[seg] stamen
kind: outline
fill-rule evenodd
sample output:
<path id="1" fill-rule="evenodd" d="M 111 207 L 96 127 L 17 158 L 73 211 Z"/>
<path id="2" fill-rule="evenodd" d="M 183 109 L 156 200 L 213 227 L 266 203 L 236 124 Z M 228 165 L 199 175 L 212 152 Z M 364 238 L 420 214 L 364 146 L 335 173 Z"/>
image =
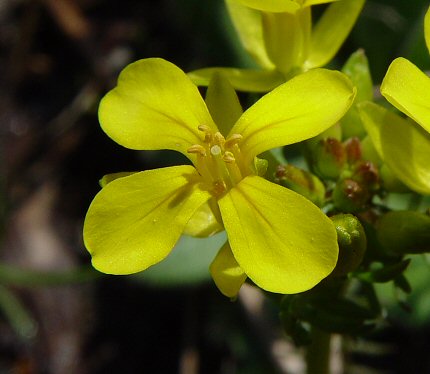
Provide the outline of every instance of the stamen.
<path id="1" fill-rule="evenodd" d="M 198 128 L 199 130 L 205 133 L 205 135 L 204 142 L 209 144 L 212 143 L 213 139 L 213 135 L 209 126 L 202 124 L 203 125 L 199 125 Z"/>
<path id="2" fill-rule="evenodd" d="M 223 158 L 224 162 L 229 163 L 233 163 L 235 162 L 235 158 L 232 152 L 226 151 L 223 156 Z"/>
<path id="3" fill-rule="evenodd" d="M 211 130 L 209 126 L 202 124 L 198 126 L 198 129 L 201 131 L 206 133 L 211 132 Z"/>
<path id="4" fill-rule="evenodd" d="M 242 140 L 243 136 L 240 134 L 232 134 L 225 142 L 225 148 L 230 148 L 237 144 Z"/>
<path id="5" fill-rule="evenodd" d="M 223 135 L 219 132 L 216 132 L 214 135 L 215 144 L 216 144 L 222 147 L 223 148 L 225 143 L 225 139 Z"/>
<path id="6" fill-rule="evenodd" d="M 239 134 L 233 134 L 226 140 L 224 136 L 219 132 L 213 132 L 213 129 L 207 125 L 203 124 L 198 126 L 198 130 L 203 132 L 204 140 L 199 144 L 192 145 L 187 151 L 190 153 L 197 154 L 199 157 L 194 161 L 197 169 L 205 181 L 212 186 L 211 190 L 214 195 L 218 197 L 222 196 L 225 192 L 236 185 L 246 176 L 243 172 L 245 169 L 243 164 L 243 160 L 238 143 L 242 140 L 243 136 Z"/>
<path id="7" fill-rule="evenodd" d="M 207 155 L 206 150 L 202 145 L 196 144 L 187 149 L 187 152 L 190 153 L 198 154 L 204 157 Z"/>

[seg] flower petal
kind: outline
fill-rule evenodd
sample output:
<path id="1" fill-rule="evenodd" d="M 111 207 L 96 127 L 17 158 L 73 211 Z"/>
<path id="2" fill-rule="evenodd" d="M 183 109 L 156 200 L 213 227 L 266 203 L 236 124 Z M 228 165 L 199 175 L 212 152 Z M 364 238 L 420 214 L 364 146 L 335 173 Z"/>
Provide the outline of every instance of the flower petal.
<path id="1" fill-rule="evenodd" d="M 199 189 L 200 177 L 192 166 L 178 166 L 146 171 L 114 180 L 105 186 L 95 197 L 86 216 L 84 226 L 84 244 L 92 256 L 93 266 L 103 272 L 113 274 L 128 274 L 141 271 L 162 260 L 167 256 L 179 238 L 186 224 L 195 211 L 210 198 L 210 194 L 206 191 Z"/>
<path id="2" fill-rule="evenodd" d="M 430 53 L 430 6 L 426 13 L 424 21 L 424 30 L 425 40 L 427 47 Z"/>
<path id="3" fill-rule="evenodd" d="M 159 58 L 150 58 L 135 62 L 127 66 L 120 74 L 117 87 L 110 91 L 101 101 L 99 111 L 99 117 L 102 128 L 114 141 L 128 148 L 143 150 L 169 149 L 178 151 L 189 157 L 187 150 L 190 146 L 201 143 L 202 134 L 198 129 L 199 125 L 204 124 L 211 127 L 216 131 L 216 127 L 197 88 L 190 80 L 183 71 L 171 63 Z"/>
<path id="4" fill-rule="evenodd" d="M 257 176 L 248 176 L 219 200 L 219 205 L 233 254 L 240 266 L 251 280 L 267 291 L 286 294 L 296 293 L 308 290 L 314 286 L 329 274 L 335 267 L 338 255 L 338 248 L 336 231 L 332 222 L 322 211 L 304 197 L 292 191 Z"/>
<path id="5" fill-rule="evenodd" d="M 304 7 L 308 7 L 314 5 L 328 3 L 340 1 L 341 0 L 305 0 L 303 5 Z M 346 1 L 344 0 L 343 0 L 341 1 Z"/>
<path id="6" fill-rule="evenodd" d="M 300 6 L 297 1 L 293 0 L 235 0 L 244 5 L 257 10 L 269 12 L 288 12 L 293 13 L 300 9 Z"/>
<path id="7" fill-rule="evenodd" d="M 133 174 L 138 173 L 135 171 L 133 172 L 120 172 L 108 174 L 104 175 L 99 181 L 99 185 L 103 188 L 104 187 L 109 183 L 119 178 L 125 177 Z"/>
<path id="8" fill-rule="evenodd" d="M 330 5 L 319 20 L 312 33 L 310 53 L 305 64 L 305 69 L 309 69 L 326 65 L 335 55 L 349 34 L 358 17 L 364 4 L 365 0 L 342 0 Z"/>
<path id="9" fill-rule="evenodd" d="M 238 264 L 234 257 L 228 241 L 220 250 L 210 266 L 210 271 L 213 279 L 216 285 L 222 294 L 230 298 L 236 297 L 242 285 L 246 281 L 247 276 Z"/>
<path id="10" fill-rule="evenodd" d="M 193 237 L 204 238 L 212 236 L 217 233 L 224 230 L 224 229 L 213 212 L 212 207 L 212 199 L 198 208 L 194 214 L 189 220 L 187 224 L 184 229 L 183 234 L 188 235 Z M 213 203 L 216 204 L 215 200 Z"/>
<path id="11" fill-rule="evenodd" d="M 218 126 L 219 131 L 224 135 L 228 134 L 231 129 L 243 112 L 240 102 L 234 89 L 227 78 L 221 72 L 216 72 L 212 77 L 208 87 L 205 100 L 210 113 L 215 122 Z"/>
<path id="12" fill-rule="evenodd" d="M 409 61 L 403 58 L 397 58 L 391 64 L 385 76 L 380 89 L 382 94 L 391 104 L 417 122 L 430 133 L 430 78 Z"/>
<path id="13" fill-rule="evenodd" d="M 263 40 L 262 22 L 261 17 L 261 12 L 242 5 L 236 0 L 224 0 L 230 17 L 242 44 L 245 49 L 254 59 L 260 66 L 271 71 L 275 67 L 268 57 L 265 48 Z"/>
<path id="14" fill-rule="evenodd" d="M 227 78 L 234 88 L 240 91 L 263 93 L 270 91 L 286 81 L 282 74 L 274 70 L 270 71 L 251 69 L 225 68 L 218 67 L 213 68 L 204 68 L 190 72 L 188 75 L 197 86 L 208 86 L 210 79 L 216 72 L 220 72 Z"/>
<path id="15" fill-rule="evenodd" d="M 243 114 L 233 128 L 230 134 L 241 134 L 243 138 L 240 146 L 247 163 L 251 162 L 255 156 L 269 149 L 298 142 L 316 136 L 337 122 L 348 110 L 355 97 L 355 89 L 348 78 L 343 73 L 322 69 L 315 69 L 298 76 L 283 84 L 263 97 Z"/>
<path id="16" fill-rule="evenodd" d="M 392 170 L 396 177 L 413 190 L 423 194 L 430 194 L 430 134 L 424 131 L 422 128 L 407 120 L 382 107 L 370 102 L 359 103 L 360 114 L 364 125 L 379 155 L 388 166 Z"/>
<path id="17" fill-rule="evenodd" d="M 277 69 L 287 76 L 293 68 L 301 65 L 300 58 L 304 53 L 306 47 L 307 37 L 310 33 L 310 10 L 306 9 L 295 14 L 287 13 L 263 13 L 262 22 L 263 20 L 263 32 L 264 40 L 267 52 Z"/>

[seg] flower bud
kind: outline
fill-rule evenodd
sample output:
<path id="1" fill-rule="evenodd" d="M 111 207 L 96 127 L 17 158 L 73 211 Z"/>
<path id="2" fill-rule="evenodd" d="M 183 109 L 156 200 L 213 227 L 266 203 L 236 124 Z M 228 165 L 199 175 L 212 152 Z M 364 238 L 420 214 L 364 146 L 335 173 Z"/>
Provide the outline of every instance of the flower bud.
<path id="1" fill-rule="evenodd" d="M 314 161 L 313 167 L 316 174 L 325 179 L 337 179 L 341 173 L 346 163 L 347 158 L 344 147 L 340 141 L 334 138 L 326 138 L 328 139 L 321 140 L 315 147 L 313 151 L 312 158 Z"/>
<path id="2" fill-rule="evenodd" d="M 350 178 L 345 178 L 347 179 L 340 180 L 336 185 L 333 191 L 333 202 L 336 208 L 343 212 L 353 213 L 361 211 L 366 209 L 368 201 L 370 200 L 371 195 L 366 187 L 360 183 L 355 180 Z"/>
<path id="3" fill-rule="evenodd" d="M 412 253 L 419 253 L 430 252 L 430 218 L 428 215 L 414 211 L 392 211 L 382 216 L 377 224 L 377 237 L 380 243 L 387 253 L 398 255 L 402 255 Z"/>
<path id="4" fill-rule="evenodd" d="M 358 137 L 352 137 L 347 140 L 343 143 L 348 163 L 352 164 L 362 159 L 361 143 Z"/>
<path id="5" fill-rule="evenodd" d="M 367 244 L 366 236 L 363 227 L 358 219 L 354 216 L 350 214 L 339 214 L 331 217 L 336 229 L 339 248 L 339 255 L 337 265 L 331 275 L 340 276 L 345 275 L 349 272 L 355 270 L 360 264 L 364 256 L 366 250 Z"/>
<path id="6" fill-rule="evenodd" d="M 322 182 L 314 175 L 306 171 L 289 164 L 290 165 L 282 165 L 278 166 L 275 176 L 275 182 L 296 192 L 304 196 L 318 206 L 322 206 L 325 199 L 325 188 Z"/>
<path id="7" fill-rule="evenodd" d="M 377 168 L 372 162 L 368 161 L 360 161 L 355 164 L 353 172 L 354 179 L 360 183 L 364 184 L 368 190 L 373 191 L 377 190 L 379 187 L 379 173 Z"/>

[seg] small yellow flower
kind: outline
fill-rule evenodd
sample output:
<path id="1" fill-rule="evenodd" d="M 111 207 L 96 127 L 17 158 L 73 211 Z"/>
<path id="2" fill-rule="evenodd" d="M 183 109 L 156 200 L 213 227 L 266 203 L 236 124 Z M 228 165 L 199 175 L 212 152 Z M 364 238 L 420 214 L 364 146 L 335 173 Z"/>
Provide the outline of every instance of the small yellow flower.
<path id="1" fill-rule="evenodd" d="M 230 0 L 225 0 L 228 11 L 243 46 L 261 69 L 241 69 L 221 67 L 201 69 L 188 73 L 195 83 L 201 85 L 207 85 L 213 73 L 221 70 L 228 78 L 236 89 L 252 92 L 267 92 L 294 76 L 310 69 L 326 65 L 335 55 L 350 32 L 366 0 Z M 312 23 L 311 6 L 324 3 L 332 3 L 313 27 Z"/>
<path id="2" fill-rule="evenodd" d="M 331 221 L 312 203 L 297 193 L 263 179 L 255 166 L 256 156 L 269 149 L 301 141 L 319 134 L 337 121 L 348 109 L 354 99 L 355 91 L 348 79 L 339 72 L 317 69 L 297 77 L 268 94 L 242 114 L 233 89 L 225 89 L 223 84 L 215 84 L 220 90 L 210 88 L 206 104 L 202 99 L 197 88 L 179 68 L 165 60 L 153 58 L 138 61 L 126 67 L 120 75 L 117 86 L 104 97 L 100 105 L 99 117 L 102 128 L 114 141 L 128 148 L 143 150 L 170 149 L 180 152 L 189 158 L 193 165 L 176 166 L 140 172 L 112 180 L 97 194 L 88 211 L 84 226 L 84 242 L 92 257 L 93 265 L 102 272 L 117 274 L 128 274 L 141 271 L 163 260 L 170 252 L 190 221 L 201 208 L 210 206 L 214 215 L 227 232 L 228 242 L 221 250 L 211 266 L 211 272 L 218 287 L 226 296 L 235 296 L 247 276 L 260 287 L 271 292 L 294 293 L 310 289 L 330 273 L 336 264 L 338 251 L 335 229 Z"/>
<path id="3" fill-rule="evenodd" d="M 411 189 L 421 194 L 430 195 L 430 78 L 423 73 L 419 68 L 406 59 L 399 57 L 392 62 L 381 85 L 381 93 L 390 103 L 409 117 L 411 119 L 405 119 L 373 103 L 364 103 L 359 105 L 362 120 L 380 158 L 385 162 L 396 177 Z M 424 30 L 427 47 L 430 52 L 430 7 L 426 14 L 424 24 Z"/>
<path id="4" fill-rule="evenodd" d="M 421 125 L 427 132 L 430 132 L 430 78 L 411 62 L 401 57 L 394 60 L 391 64 L 381 85 L 381 93 L 390 103 Z M 430 53 L 430 7 L 426 14 L 424 24 L 425 42 Z"/>

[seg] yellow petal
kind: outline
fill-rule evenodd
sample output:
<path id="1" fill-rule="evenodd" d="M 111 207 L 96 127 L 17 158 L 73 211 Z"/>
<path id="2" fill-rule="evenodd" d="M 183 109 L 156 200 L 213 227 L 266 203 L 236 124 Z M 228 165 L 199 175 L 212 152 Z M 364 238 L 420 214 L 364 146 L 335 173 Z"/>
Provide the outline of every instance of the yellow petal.
<path id="1" fill-rule="evenodd" d="M 302 292 L 312 288 L 330 273 L 336 265 L 338 254 L 338 248 L 336 231 L 331 220 L 320 211 L 316 206 L 299 194 L 257 176 L 248 176 L 219 200 L 219 204 L 224 224 L 234 256 L 240 266 L 251 280 L 267 291 L 286 294 Z"/>
<path id="2" fill-rule="evenodd" d="M 409 61 L 403 58 L 397 58 L 392 62 L 382 83 L 381 88 L 382 95 L 393 105 L 421 125 L 425 129 L 430 133 L 430 78 L 428 77 L 413 64 Z"/>
<path id="3" fill-rule="evenodd" d="M 343 73 L 321 69 L 315 69 L 296 77 L 280 86 L 263 97 L 243 114 L 231 131 L 231 134 L 237 133 L 242 135 L 241 148 L 247 163 L 251 162 L 255 156 L 267 150 L 277 147 L 294 143 L 314 137 L 336 123 L 348 110 L 355 97 L 355 89 L 348 78 Z"/>
<path id="4" fill-rule="evenodd" d="M 303 6 L 307 6 L 306 7 L 314 5 L 328 3 L 340 1 L 340 0 L 305 0 Z M 359 0 L 355 0 L 353 1 L 357 1 Z M 345 1 L 346 0 L 341 0 L 343 1 Z"/>
<path id="5" fill-rule="evenodd" d="M 262 18 L 263 24 L 263 33 L 266 49 L 269 56 L 279 71 L 287 76 L 292 68 L 297 66 L 303 51 L 305 41 L 305 37 L 301 23 L 301 19 L 298 15 L 301 11 L 296 14 L 286 13 L 264 13 Z"/>
<path id="6" fill-rule="evenodd" d="M 300 9 L 300 6 L 296 0 L 235 0 L 243 5 L 247 6 L 253 9 L 269 12 L 288 12 L 293 13 Z"/>
<path id="7" fill-rule="evenodd" d="M 246 281 L 247 276 L 238 264 L 233 255 L 229 244 L 227 242 L 220 250 L 210 266 L 210 271 L 213 279 L 216 285 L 222 294 L 230 298 L 235 298 L 237 295 L 242 285 Z"/>
<path id="8" fill-rule="evenodd" d="M 128 274 L 141 271 L 162 260 L 167 256 L 179 238 L 187 222 L 197 209 L 210 198 L 209 193 L 199 189 L 200 177 L 192 166 L 178 166 L 146 171 L 114 180 L 105 186 L 95 197 L 87 213 L 84 224 L 84 244 L 92 256 L 93 266 L 103 272 L 113 274 Z"/>
<path id="9" fill-rule="evenodd" d="M 429 51 L 430 53 L 430 6 L 426 13 L 424 23 L 424 31 L 426 44 Z"/>
<path id="10" fill-rule="evenodd" d="M 137 173 L 135 172 L 116 172 L 118 173 L 113 173 L 105 175 L 102 178 L 99 182 L 99 183 L 102 188 L 106 186 L 109 183 L 119 178 L 120 178 L 131 175 Z"/>
<path id="11" fill-rule="evenodd" d="M 251 92 L 267 92 L 275 88 L 286 81 L 282 74 L 274 70 L 270 71 L 251 69 L 225 68 L 218 67 L 213 68 L 204 68 L 190 72 L 188 75 L 197 86 L 208 86 L 210 80 L 213 75 L 218 72 L 222 74 L 227 78 L 234 88 L 240 91 Z"/>
<path id="12" fill-rule="evenodd" d="M 243 112 L 240 102 L 234 89 L 226 76 L 219 72 L 217 72 L 213 75 L 208 87 L 205 100 L 211 115 L 217 125 L 220 132 L 225 135 L 228 134 L 231 129 Z"/>
<path id="13" fill-rule="evenodd" d="M 128 148 L 143 150 L 169 149 L 179 151 L 188 157 L 187 150 L 190 146 L 201 143 L 202 134 L 198 129 L 199 125 L 204 124 L 216 130 L 205 104 L 197 88 L 190 80 L 183 71 L 174 65 L 162 59 L 156 58 L 150 58 L 135 62 L 127 66 L 119 76 L 118 85 L 101 100 L 99 111 L 99 117 L 102 128 L 114 141 Z"/>
<path id="14" fill-rule="evenodd" d="M 310 53 L 305 65 L 306 69 L 324 66 L 333 58 L 343 43 L 353 27 L 364 4 L 365 0 L 342 0 L 330 5 L 323 14 L 316 25 L 312 33 Z"/>
<path id="15" fill-rule="evenodd" d="M 265 48 L 263 40 L 262 27 L 261 12 L 242 5 L 236 0 L 224 0 L 230 17 L 234 25 L 236 31 L 245 50 L 250 54 L 259 65 L 266 69 L 271 70 L 275 67 L 268 57 Z"/>
<path id="16" fill-rule="evenodd" d="M 211 206 L 212 201 L 211 201 L 204 204 L 200 207 L 198 209 L 190 219 L 184 229 L 183 233 L 190 236 L 194 237 L 205 238 L 213 235 L 223 230 L 222 226 L 213 212 Z"/>
<path id="17" fill-rule="evenodd" d="M 423 194 L 430 194 L 430 134 L 426 132 L 419 126 L 397 115 L 382 107 L 370 102 L 359 103 L 360 114 L 364 125 L 379 155 L 393 172 L 397 178 L 413 190 Z"/>

